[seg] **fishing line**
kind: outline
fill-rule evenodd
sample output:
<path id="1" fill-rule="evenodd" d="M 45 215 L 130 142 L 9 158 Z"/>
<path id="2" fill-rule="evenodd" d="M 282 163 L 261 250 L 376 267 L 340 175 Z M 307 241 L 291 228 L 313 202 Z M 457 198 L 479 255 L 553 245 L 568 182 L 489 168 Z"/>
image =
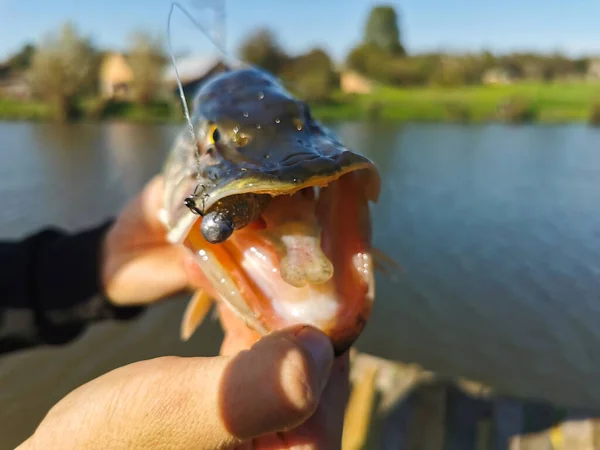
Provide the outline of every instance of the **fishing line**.
<path id="1" fill-rule="evenodd" d="M 225 42 L 226 32 L 220 32 L 221 43 L 217 42 L 206 30 L 179 2 L 172 2 L 168 16 L 167 27 L 167 39 L 172 63 L 175 73 L 180 98 L 184 111 L 185 118 L 192 138 L 192 143 L 196 142 L 196 136 L 194 128 L 187 103 L 180 76 L 178 71 L 171 39 L 171 19 L 174 10 L 176 6 L 190 21 L 217 49 L 223 57 L 225 61 L 235 59 L 239 63 L 240 61 L 227 54 L 225 47 Z M 220 9 L 221 28 L 225 29 L 225 13 L 224 7 Z M 200 158 L 198 145 L 196 145 L 195 153 L 198 160 Z"/>
<path id="2" fill-rule="evenodd" d="M 176 5 L 185 13 L 185 11 L 179 4 L 175 2 L 171 4 L 171 8 L 168 16 L 167 31 L 167 36 L 168 44 L 172 62 L 176 77 L 176 79 L 185 117 L 188 124 L 190 133 L 192 138 L 192 143 L 194 143 L 196 139 L 195 131 L 191 120 L 187 104 L 187 100 L 184 93 L 183 88 L 177 67 L 177 66 L 171 41 L 171 31 L 170 27 L 172 14 Z M 196 156 L 199 157 L 197 146 L 196 147 Z"/>
<path id="3" fill-rule="evenodd" d="M 167 25 L 167 39 L 172 63 L 175 73 L 180 98 L 183 108 L 185 117 L 191 137 L 197 164 L 200 165 L 200 149 L 192 120 L 190 114 L 177 65 L 175 58 L 175 53 L 172 45 L 171 32 L 171 19 L 176 6 L 192 23 L 217 49 L 226 61 L 230 58 L 225 49 L 225 37 L 226 33 L 222 32 L 219 35 L 221 43 L 216 42 L 210 34 L 182 5 L 177 2 L 172 2 L 168 16 Z M 196 205 L 196 199 L 202 196 L 203 205 L 205 200 L 204 195 L 205 185 L 199 183 L 194 190 L 193 194 L 186 199 L 184 203 L 194 212 L 199 213 L 204 211 L 204 205 L 201 212 Z M 221 25 L 221 29 L 224 29 L 225 15 L 224 7 L 222 7 L 220 13 Z M 200 171 L 198 171 L 196 177 L 200 183 L 201 179 Z"/>

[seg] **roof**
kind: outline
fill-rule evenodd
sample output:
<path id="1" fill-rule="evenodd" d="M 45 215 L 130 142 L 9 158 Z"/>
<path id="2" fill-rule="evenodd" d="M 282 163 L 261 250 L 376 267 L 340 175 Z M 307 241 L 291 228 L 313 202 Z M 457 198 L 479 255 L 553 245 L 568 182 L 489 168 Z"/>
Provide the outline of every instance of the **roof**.
<path id="1" fill-rule="evenodd" d="M 223 58 L 216 56 L 195 56 L 183 58 L 179 60 L 175 59 L 175 63 L 182 83 L 191 80 L 201 78 L 213 69 L 217 64 L 225 62 Z M 176 75 L 172 61 L 169 61 L 164 72 L 164 79 L 168 82 L 176 83 Z M 229 67 L 237 67 L 242 65 L 234 62 L 228 61 L 226 63 Z"/>

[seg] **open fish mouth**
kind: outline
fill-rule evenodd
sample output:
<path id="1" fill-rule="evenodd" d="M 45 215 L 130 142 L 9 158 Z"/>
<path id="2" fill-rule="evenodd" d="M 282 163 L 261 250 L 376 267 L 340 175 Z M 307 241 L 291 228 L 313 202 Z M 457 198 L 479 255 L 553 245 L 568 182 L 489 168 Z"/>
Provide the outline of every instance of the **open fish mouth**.
<path id="1" fill-rule="evenodd" d="M 257 219 L 242 229 L 236 231 L 226 242 L 215 244 L 208 243 L 201 232 L 202 217 L 198 217 L 183 240 L 202 272 L 201 288 L 210 298 L 222 301 L 251 328 L 262 334 L 287 326 L 300 323 L 312 325 L 324 331 L 331 339 L 337 354 L 345 352 L 359 336 L 369 317 L 375 293 L 374 266 L 372 258 L 369 201 L 364 192 L 364 173 L 356 170 L 322 186 L 308 186 L 289 194 L 274 195 Z"/>

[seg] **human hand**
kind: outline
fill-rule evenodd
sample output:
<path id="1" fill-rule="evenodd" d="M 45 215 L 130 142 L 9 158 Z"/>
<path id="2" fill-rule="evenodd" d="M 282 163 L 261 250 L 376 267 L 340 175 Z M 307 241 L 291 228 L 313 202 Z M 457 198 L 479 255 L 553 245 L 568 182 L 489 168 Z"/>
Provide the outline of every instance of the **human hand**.
<path id="1" fill-rule="evenodd" d="M 163 180 L 162 176 L 157 176 L 146 185 L 140 194 L 128 202 L 107 234 L 104 241 L 102 263 L 102 281 L 106 295 L 113 303 L 121 306 L 151 303 L 186 288 L 188 284 L 188 279 L 183 265 L 186 255 L 181 246 L 174 246 L 167 241 L 165 228 L 158 218 L 158 213 L 161 207 Z"/>
<path id="2" fill-rule="evenodd" d="M 318 405 L 312 414 L 307 414 L 297 422 L 297 427 L 292 425 L 284 431 L 270 433 L 254 439 L 250 445 L 239 447 L 245 450 L 250 449 L 281 450 L 293 448 L 312 449 L 340 449 L 341 445 L 345 410 L 349 394 L 349 352 L 334 360 L 328 378 L 323 379 L 328 383 L 317 401 Z M 221 347 L 221 355 L 234 355 L 261 342 L 260 335 L 250 329 L 225 306 L 218 303 L 220 321 L 225 331 L 225 338 Z M 270 365 L 281 365 L 274 358 L 264 360 L 263 364 Z M 277 395 L 278 389 L 273 389 L 273 383 L 267 383 L 265 389 L 272 390 L 271 395 Z M 311 330 L 321 339 L 324 334 Z M 331 348 L 330 342 L 326 347 Z"/>
<path id="3" fill-rule="evenodd" d="M 163 357 L 135 363 L 112 371 L 78 388 L 59 401 L 48 413 L 32 436 L 20 446 L 19 450 L 58 448 L 65 449 L 138 449 L 159 448 L 182 449 L 285 449 L 297 446 L 310 449 L 340 449 L 343 418 L 348 386 L 348 358 L 343 357 L 334 362 L 332 345 L 324 334 L 310 327 L 298 326 L 273 333 L 259 340 L 247 350 L 236 353 L 234 347 L 245 345 L 250 334 L 234 324 L 223 348 L 223 353 L 230 351 L 235 353 L 211 358 L 191 358 Z M 225 327 L 232 325 L 231 318 L 224 319 Z"/>
<path id="4" fill-rule="evenodd" d="M 180 247 L 168 243 L 163 225 L 158 219 L 163 181 L 160 176 L 148 183 L 143 191 L 127 205 L 107 235 L 105 242 L 103 279 L 107 294 L 114 303 L 122 305 L 148 303 L 195 284 L 195 266 L 186 252 Z M 339 448 L 343 423 L 343 415 L 348 393 L 348 358 L 346 354 L 334 362 L 329 383 L 321 395 L 311 399 L 305 407 L 296 411 L 298 427 L 288 426 L 289 431 L 281 433 L 273 432 L 254 440 L 254 447 L 243 446 L 239 448 L 288 448 L 289 443 L 306 443 L 308 448 Z M 221 353 L 228 358 L 238 358 L 237 353 L 250 347 L 260 338 L 231 314 L 227 308 L 221 307 L 221 318 L 226 334 Z M 239 389 L 245 389 L 256 395 L 254 383 L 263 387 L 265 379 L 277 380 L 275 375 L 268 376 L 266 372 L 273 369 L 285 355 L 276 345 L 266 345 L 280 335 L 272 335 L 258 342 L 249 353 L 271 351 L 275 353 L 260 357 L 265 372 L 254 381 L 240 373 L 246 380 L 239 380 Z M 175 380 L 179 379 L 176 367 L 187 366 L 186 360 L 163 358 L 140 364 L 139 375 L 143 380 L 145 372 L 155 370 L 157 380 L 163 380 L 160 373 Z M 193 359 L 191 365 L 201 373 L 206 373 L 204 367 L 210 360 Z M 278 396 L 276 388 L 271 382 L 261 393 L 266 396 Z M 109 374 L 114 379 L 127 376 L 129 370 L 136 372 L 131 366 L 116 370 L 118 376 Z M 261 399 L 256 405 L 248 407 L 247 413 L 257 417 L 257 407 L 265 404 Z M 196 432 L 200 443 L 205 439 L 200 428 L 189 432 Z M 203 397 L 197 387 L 188 387 L 188 396 L 196 392 Z M 234 426 L 229 434 L 243 440 L 243 435 L 236 435 Z M 168 394 L 162 385 L 158 391 Z M 228 360 L 216 359 L 222 365 Z M 300 377 L 291 383 L 301 382 Z M 283 375 L 283 365 L 278 373 Z M 102 377 L 91 383 L 99 383 Z M 239 405 L 230 409 L 235 412 Z M 171 363 L 173 368 L 165 371 Z M 270 412 L 265 410 L 265 419 Z M 197 375 L 201 379 L 208 375 Z M 283 340 L 288 333 L 280 336 Z M 240 358 L 247 353 L 239 353 Z M 68 397 L 56 406 L 67 401 Z M 176 392 L 173 397 L 179 398 Z"/>

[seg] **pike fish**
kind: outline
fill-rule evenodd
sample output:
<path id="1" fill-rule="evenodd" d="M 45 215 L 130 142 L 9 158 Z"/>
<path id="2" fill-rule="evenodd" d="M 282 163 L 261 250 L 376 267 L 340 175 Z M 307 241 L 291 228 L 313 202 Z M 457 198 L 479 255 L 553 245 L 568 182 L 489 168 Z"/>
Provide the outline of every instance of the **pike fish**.
<path id="1" fill-rule="evenodd" d="M 380 173 L 372 161 L 346 147 L 330 130 L 313 118 L 309 106 L 292 95 L 277 78 L 259 69 L 241 68 L 222 72 L 212 76 L 197 92 L 191 117 L 192 138 L 188 129 L 183 130 L 174 143 L 164 167 L 164 201 L 161 216 L 171 243 L 183 246 L 190 252 L 202 275 L 201 285 L 189 303 L 182 322 L 181 337 L 187 340 L 203 320 L 214 301 L 221 302 L 254 331 L 263 334 L 294 324 L 308 324 L 317 327 L 329 336 L 338 355 L 347 351 L 360 335 L 370 317 L 375 295 L 374 268 L 390 263 L 389 258 L 372 247 L 370 203 L 377 202 L 381 187 Z"/>

